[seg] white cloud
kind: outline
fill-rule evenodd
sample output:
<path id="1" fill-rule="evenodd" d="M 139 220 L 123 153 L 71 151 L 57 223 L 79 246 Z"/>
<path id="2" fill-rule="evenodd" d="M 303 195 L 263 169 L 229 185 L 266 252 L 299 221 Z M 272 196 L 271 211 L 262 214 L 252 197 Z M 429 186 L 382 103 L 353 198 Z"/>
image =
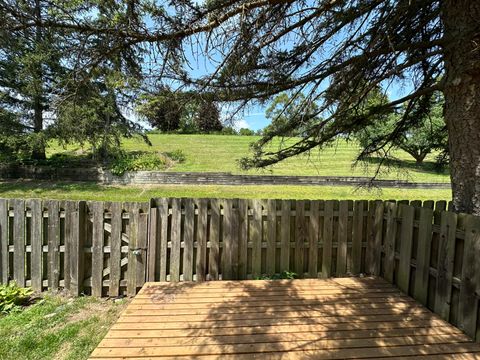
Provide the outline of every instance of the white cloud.
<path id="1" fill-rule="evenodd" d="M 238 119 L 240 120 L 235 120 L 233 126 L 236 130 L 240 130 L 242 128 L 246 128 L 250 129 L 251 127 L 251 126 L 247 121 L 243 119 Z"/>

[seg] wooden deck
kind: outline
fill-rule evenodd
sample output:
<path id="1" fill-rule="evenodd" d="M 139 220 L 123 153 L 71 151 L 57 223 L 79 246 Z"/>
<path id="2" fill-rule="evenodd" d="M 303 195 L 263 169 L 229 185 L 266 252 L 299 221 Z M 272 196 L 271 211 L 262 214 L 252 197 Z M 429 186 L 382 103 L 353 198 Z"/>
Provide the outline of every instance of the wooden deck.
<path id="1" fill-rule="evenodd" d="M 147 283 L 134 299 L 91 356 L 91 359 L 142 359 L 163 358 L 202 359 L 341 359 L 374 358 L 471 359 L 480 358 L 480 344 L 473 343 L 467 336 L 381 279 L 367 278 L 342 278 L 344 279 L 276 281 L 237 281 L 166 283 Z"/>

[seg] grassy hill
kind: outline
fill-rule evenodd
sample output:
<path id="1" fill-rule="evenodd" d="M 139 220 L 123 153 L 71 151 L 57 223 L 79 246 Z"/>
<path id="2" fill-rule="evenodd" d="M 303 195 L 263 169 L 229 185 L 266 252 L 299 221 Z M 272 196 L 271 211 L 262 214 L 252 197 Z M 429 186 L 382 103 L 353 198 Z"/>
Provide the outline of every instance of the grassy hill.
<path id="1" fill-rule="evenodd" d="M 374 158 L 370 164 L 362 164 L 352 167 L 355 158 L 359 150 L 356 144 L 339 139 L 335 144 L 322 150 L 314 150 L 310 154 L 288 159 L 267 169 L 243 171 L 237 166 L 237 160 L 249 154 L 249 144 L 260 138 L 255 136 L 198 135 L 149 134 L 152 147 L 137 139 L 126 139 L 123 143 L 123 149 L 130 151 L 153 151 L 168 152 L 179 149 L 186 155 L 186 160 L 171 167 L 166 171 L 205 172 L 229 172 L 237 174 L 254 174 L 263 173 L 277 175 L 311 175 L 334 176 L 372 176 L 377 168 Z M 378 178 L 408 180 L 418 182 L 450 182 L 448 172 L 439 173 L 435 170 L 432 156 L 426 159 L 425 163 L 418 166 L 410 156 L 402 151 L 398 151 L 395 155 L 398 159 L 398 166 L 384 169 Z M 69 152 L 80 150 L 71 146 L 66 150 L 57 146 L 52 146 L 49 150 L 49 154 L 68 151 Z M 277 140 L 269 147 L 273 150 L 281 146 L 281 141 Z M 283 145 L 293 143 L 294 139 L 290 139 Z"/>

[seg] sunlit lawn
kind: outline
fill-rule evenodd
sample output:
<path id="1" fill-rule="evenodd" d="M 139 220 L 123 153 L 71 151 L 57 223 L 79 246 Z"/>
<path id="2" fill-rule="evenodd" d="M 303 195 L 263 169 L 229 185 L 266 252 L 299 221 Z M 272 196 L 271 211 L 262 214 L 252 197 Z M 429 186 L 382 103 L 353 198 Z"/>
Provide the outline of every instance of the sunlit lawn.
<path id="1" fill-rule="evenodd" d="M 198 135 L 185 135 L 153 134 L 148 136 L 153 146 L 150 146 L 138 139 L 124 139 L 123 144 L 124 149 L 131 151 L 154 151 L 167 152 L 179 149 L 183 151 L 186 156 L 186 162 L 177 164 L 167 171 L 208 172 L 221 172 L 246 173 L 239 169 L 237 160 L 249 154 L 249 144 L 260 138 L 255 136 Z M 368 176 L 373 174 L 377 167 L 375 163 L 371 163 L 367 169 L 364 164 L 352 167 L 355 158 L 359 150 L 355 143 L 338 140 L 335 144 L 322 150 L 313 150 L 310 154 L 286 160 L 267 170 L 254 170 L 247 172 L 253 174 L 264 173 L 278 175 L 315 175 L 338 176 Z M 433 165 L 434 155 L 427 158 L 425 164 L 418 166 L 406 153 L 399 151 L 395 155 L 399 160 L 400 167 L 392 167 L 388 172 L 380 174 L 379 178 L 400 179 L 421 182 L 449 182 L 448 172 L 437 173 Z M 62 147 L 52 145 L 49 150 L 49 154 L 66 151 Z M 277 150 L 281 143 L 278 138 L 269 148 Z M 71 146 L 66 150 L 71 152 L 78 151 L 79 147 Z M 291 144 L 296 139 L 286 140 L 286 144 Z"/>

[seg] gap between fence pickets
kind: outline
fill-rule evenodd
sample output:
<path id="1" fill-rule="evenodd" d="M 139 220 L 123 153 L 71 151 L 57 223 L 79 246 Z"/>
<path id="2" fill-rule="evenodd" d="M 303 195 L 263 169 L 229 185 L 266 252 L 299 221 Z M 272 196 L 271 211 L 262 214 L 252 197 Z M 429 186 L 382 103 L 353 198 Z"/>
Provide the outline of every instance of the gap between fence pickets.
<path id="1" fill-rule="evenodd" d="M 134 203 L 7 199 L 0 199 L 0 280 L 4 283 L 13 279 L 21 286 L 30 285 L 36 290 L 56 290 L 63 286 L 75 296 L 85 291 L 97 296 L 117 296 L 125 292 L 133 296 L 145 281 L 178 281 L 253 278 L 285 270 L 294 271 L 301 277 L 328 277 L 366 273 L 384 277 L 447 320 L 453 321 L 469 335 L 475 337 L 477 327 L 480 271 L 477 259 L 480 252 L 480 222 L 478 217 L 446 211 L 448 202 L 412 202 L 368 201 L 198 199 L 153 199 L 148 203 Z"/>

